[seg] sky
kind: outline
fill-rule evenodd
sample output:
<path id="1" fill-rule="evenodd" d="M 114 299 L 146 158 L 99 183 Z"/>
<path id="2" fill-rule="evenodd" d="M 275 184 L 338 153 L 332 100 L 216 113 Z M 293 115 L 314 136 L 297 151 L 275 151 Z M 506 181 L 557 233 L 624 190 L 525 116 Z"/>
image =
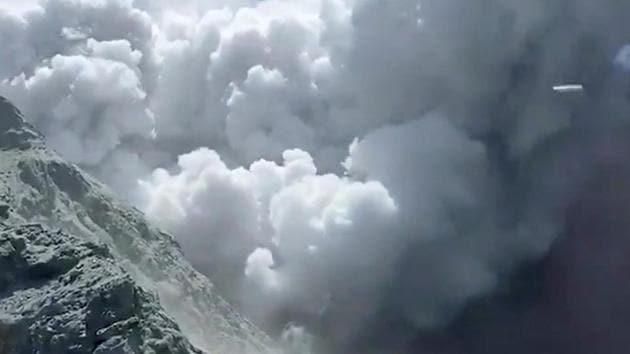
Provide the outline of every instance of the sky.
<path id="1" fill-rule="evenodd" d="M 551 259 L 566 265 L 587 286 L 592 280 L 572 257 L 578 254 L 588 262 L 588 255 L 555 250 L 585 235 L 572 229 L 582 219 L 566 217 L 578 208 L 598 223 L 602 215 L 591 211 L 588 199 L 600 195 L 598 209 L 612 208 L 622 218 L 624 205 L 590 184 L 623 175 L 630 102 L 629 77 L 630 5 L 619 1 L 555 0 L 261 0 L 48 0 L 37 2 L 0 1 L 0 93 L 15 103 L 61 156 L 87 170 L 146 213 L 149 218 L 174 235 L 193 264 L 212 279 L 221 293 L 249 318 L 285 344 L 288 352 L 333 354 L 353 352 L 474 353 L 480 344 L 454 332 L 481 299 L 491 299 L 488 311 L 506 311 L 499 299 L 524 267 Z M 562 317 L 497 317 L 465 330 L 505 353 L 499 330 L 507 320 L 516 333 L 533 321 L 564 323 Z M 563 326 L 558 352 L 575 352 L 563 340 L 579 329 Z M 577 296 L 576 310 L 602 298 Z M 540 348 L 521 346 L 527 352 L 540 352 Z"/>

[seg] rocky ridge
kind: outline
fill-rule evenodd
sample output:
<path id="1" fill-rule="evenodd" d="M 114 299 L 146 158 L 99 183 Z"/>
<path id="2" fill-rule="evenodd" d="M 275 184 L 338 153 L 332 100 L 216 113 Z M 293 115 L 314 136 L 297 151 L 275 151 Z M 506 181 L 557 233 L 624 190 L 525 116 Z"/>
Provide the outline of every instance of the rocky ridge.
<path id="1" fill-rule="evenodd" d="M 193 269 L 172 237 L 148 223 L 141 212 L 121 201 L 106 187 L 46 147 L 43 137 L 25 121 L 17 109 L 4 99 L 0 99 L 0 265 L 0 353 L 89 353 L 193 353 L 197 352 L 241 354 L 273 352 L 271 340 L 255 326 L 241 316 L 215 292 L 210 280 Z"/>

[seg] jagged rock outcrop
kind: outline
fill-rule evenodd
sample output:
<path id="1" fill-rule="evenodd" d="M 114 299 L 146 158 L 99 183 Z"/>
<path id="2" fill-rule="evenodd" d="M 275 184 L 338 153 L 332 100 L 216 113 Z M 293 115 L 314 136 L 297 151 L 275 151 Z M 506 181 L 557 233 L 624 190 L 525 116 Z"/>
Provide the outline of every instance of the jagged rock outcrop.
<path id="1" fill-rule="evenodd" d="M 13 227 L 4 226 L 0 231 L 0 294 L 0 353 L 112 353 L 199 353 L 180 332 L 179 328 L 162 310 L 156 297 L 144 290 L 120 267 L 104 245 L 84 241 L 61 231 L 50 231 L 38 224 Z"/>
<path id="2" fill-rule="evenodd" d="M 261 331 L 234 311 L 214 290 L 210 280 L 193 269 L 172 237 L 148 223 L 142 213 L 121 201 L 107 188 L 47 148 L 41 135 L 23 119 L 18 110 L 5 100 L 0 98 L 0 220 L 3 224 L 0 236 L 0 353 L 31 353 L 42 347 L 41 353 L 83 353 L 91 344 L 93 353 L 147 353 L 191 353 L 198 349 L 210 353 L 243 354 L 272 352 L 270 339 Z M 75 315 L 64 315 L 67 309 Z"/>
<path id="3" fill-rule="evenodd" d="M 15 106 L 14 106 L 3 97 L 0 96 L 0 149 L 19 149 L 24 150 L 32 147 L 33 142 L 41 147 L 42 138 L 40 134 L 35 131 L 36 130 L 25 122 L 21 114 Z"/>

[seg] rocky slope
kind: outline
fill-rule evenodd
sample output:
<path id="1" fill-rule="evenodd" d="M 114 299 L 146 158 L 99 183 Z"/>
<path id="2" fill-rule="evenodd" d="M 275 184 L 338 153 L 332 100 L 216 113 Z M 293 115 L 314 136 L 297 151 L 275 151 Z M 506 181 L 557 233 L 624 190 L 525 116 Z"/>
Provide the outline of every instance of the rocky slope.
<path id="1" fill-rule="evenodd" d="M 262 331 L 244 319 L 216 294 L 210 281 L 192 268 L 171 236 L 148 224 L 142 213 L 120 201 L 105 187 L 46 147 L 42 136 L 24 121 L 17 109 L 4 99 L 0 99 L 0 249 L 0 353 L 60 353 L 110 353 L 190 353 L 199 350 L 211 353 L 245 354 L 270 352 L 271 341 Z"/>
<path id="2" fill-rule="evenodd" d="M 163 312 L 154 296 L 137 285 L 125 271 L 115 264 L 115 260 L 104 245 L 85 241 L 59 231 L 51 231 L 38 224 L 13 227 L 4 226 L 0 233 L 0 291 L 4 294 L 0 299 L 0 353 L 109 353 L 113 352 L 134 353 L 189 353 L 198 352 L 182 335 L 177 325 Z"/>

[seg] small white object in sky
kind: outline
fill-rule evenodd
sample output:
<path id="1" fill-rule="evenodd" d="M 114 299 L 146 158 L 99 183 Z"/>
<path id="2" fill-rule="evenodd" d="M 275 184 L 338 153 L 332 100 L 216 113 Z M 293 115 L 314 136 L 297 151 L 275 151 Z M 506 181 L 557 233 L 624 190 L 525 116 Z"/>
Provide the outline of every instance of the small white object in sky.
<path id="1" fill-rule="evenodd" d="M 566 85 L 557 85 L 553 87 L 553 91 L 560 93 L 572 93 L 583 92 L 584 89 L 582 84 L 568 84 Z"/>

